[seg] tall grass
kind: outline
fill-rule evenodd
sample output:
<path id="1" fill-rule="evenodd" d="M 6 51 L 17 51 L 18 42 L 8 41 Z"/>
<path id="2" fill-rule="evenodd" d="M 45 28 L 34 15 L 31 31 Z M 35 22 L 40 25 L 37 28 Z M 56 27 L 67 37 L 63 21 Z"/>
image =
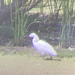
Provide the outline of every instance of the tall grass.
<path id="1" fill-rule="evenodd" d="M 74 15 L 75 17 L 74 11 L 75 11 L 74 7 L 75 7 L 74 5 L 75 1 L 73 0 L 49 0 L 47 4 L 48 4 L 49 10 L 48 14 L 49 12 L 50 14 L 53 13 L 54 14 L 53 19 L 54 17 L 54 22 L 57 23 L 58 23 L 58 19 L 59 15 L 62 15 L 62 22 L 61 20 L 62 26 L 60 28 L 60 40 L 59 44 L 61 44 L 61 46 L 65 46 L 67 42 L 68 42 L 70 46 L 70 39 L 73 35 L 74 27 L 72 30 L 72 22 L 71 21 L 73 20 L 71 20 Z M 43 0 L 43 3 L 47 2 L 45 1 L 47 0 Z M 43 9 L 46 8 L 45 6 Z M 73 22 L 74 24 L 75 22 L 75 21 Z M 43 12 L 44 14 L 44 9 Z M 48 10 L 47 8 L 46 10 Z M 41 10 L 42 12 L 42 9 Z M 51 21 L 50 20 L 50 22 L 51 22 Z M 71 32 L 72 32 L 72 33 L 71 34 Z"/>
<path id="2" fill-rule="evenodd" d="M 72 27 L 71 24 L 72 26 L 71 22 L 72 14 L 73 14 L 71 10 L 72 8 L 73 10 L 73 6 L 72 3 L 73 5 L 73 0 L 63 0 L 62 7 L 63 16 L 62 19 L 62 23 L 63 25 L 61 27 L 61 40 L 60 40 L 62 44 L 62 47 L 64 45 L 65 47 L 67 41 L 68 42 L 70 46 L 70 42 L 71 32 L 72 31 L 71 28 Z"/>
<path id="3" fill-rule="evenodd" d="M 23 8 L 21 6 L 21 12 L 18 11 L 18 0 L 16 0 L 15 3 L 15 15 L 14 19 L 15 25 L 14 23 L 15 27 L 13 27 L 13 19 L 12 14 L 13 16 L 11 4 L 10 5 L 11 11 L 10 9 L 11 15 L 10 13 L 11 17 L 11 23 L 13 31 L 14 39 L 11 41 L 16 45 L 21 45 L 22 46 L 23 45 L 23 41 L 25 34 L 26 27 L 28 19 L 26 16 L 26 11 L 24 14 L 23 12 Z M 24 18 L 26 17 L 26 20 L 24 22 Z M 22 3 L 23 5 L 23 2 Z"/>
<path id="4" fill-rule="evenodd" d="M 15 12 L 14 15 L 16 16 L 13 18 L 12 7 L 11 7 L 11 3 L 10 3 L 10 7 L 11 9 L 10 9 L 10 15 L 11 15 L 11 25 L 12 25 L 12 29 L 13 29 L 13 36 L 15 37 L 12 39 L 12 42 L 14 45 L 19 45 L 22 46 L 24 42 L 23 42 L 24 41 L 24 37 L 26 34 L 27 33 L 28 29 L 32 23 L 34 23 L 34 21 L 37 18 L 38 14 L 37 15 L 35 14 L 35 15 L 30 15 L 30 14 L 27 14 L 28 12 L 26 11 L 26 6 L 23 6 L 20 9 L 18 8 L 18 0 L 15 1 Z M 22 5 L 24 5 L 24 2 L 22 2 Z M 24 8 L 25 8 L 25 11 L 24 11 Z M 21 10 L 19 11 L 19 10 Z M 15 24 L 13 25 L 13 24 Z M 24 1 L 24 0 L 23 0 Z M 28 6 L 27 6 L 28 7 Z M 13 23 L 14 22 L 14 23 Z"/>
<path id="5" fill-rule="evenodd" d="M 59 45 L 60 43 L 63 47 L 66 43 L 66 42 L 70 43 L 70 39 L 73 35 L 73 33 L 74 27 L 72 31 L 71 26 L 72 28 L 71 23 L 71 19 L 74 15 L 75 17 L 74 10 L 74 2 L 75 4 L 74 0 L 49 0 L 47 3 L 47 0 L 42 0 L 40 4 L 39 3 L 40 7 L 36 6 L 40 9 L 40 14 L 43 14 L 44 13 L 44 9 L 43 5 L 46 3 L 48 5 L 48 9 L 45 9 L 50 11 L 48 12 L 49 14 L 53 13 L 54 14 L 53 19 L 54 17 L 54 22 L 57 23 L 58 23 L 58 19 L 59 15 L 62 15 L 62 22 L 61 20 L 62 26 L 60 28 L 60 40 Z M 23 12 L 23 8 L 21 8 L 21 12 L 18 11 L 18 0 L 16 0 L 15 5 L 15 19 L 14 17 L 15 21 L 15 26 L 13 29 L 13 24 L 12 20 L 13 22 L 12 14 L 13 16 L 12 9 L 12 7 L 10 11 L 11 11 L 11 22 L 14 33 L 13 32 L 14 36 L 14 42 L 16 45 L 20 45 L 18 44 L 22 45 L 23 38 L 25 34 L 25 33 L 30 25 L 30 23 L 28 27 L 27 26 L 29 20 L 30 20 L 32 19 L 28 19 L 30 18 L 26 16 L 26 12 Z M 10 6 L 11 8 L 11 4 L 10 2 Z M 74 22 L 75 24 L 75 21 Z"/>
<path id="6" fill-rule="evenodd" d="M 42 0 L 40 4 L 40 15 L 44 14 L 43 13 L 43 0 Z"/>

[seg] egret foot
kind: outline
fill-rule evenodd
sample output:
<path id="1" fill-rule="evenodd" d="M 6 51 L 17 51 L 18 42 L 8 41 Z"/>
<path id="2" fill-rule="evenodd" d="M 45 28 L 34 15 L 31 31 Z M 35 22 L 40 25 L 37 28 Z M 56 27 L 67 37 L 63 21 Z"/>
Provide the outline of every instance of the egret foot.
<path id="1" fill-rule="evenodd" d="M 52 56 L 49 55 L 51 60 L 52 60 Z"/>
<path id="2" fill-rule="evenodd" d="M 61 61 L 60 59 L 55 59 L 47 58 L 43 60 L 50 60 Z"/>
<path id="3" fill-rule="evenodd" d="M 54 59 L 48 58 L 45 59 L 48 60 L 52 60 Z"/>
<path id="4" fill-rule="evenodd" d="M 50 58 L 44 58 L 44 57 L 43 55 L 43 60 L 50 60 L 61 61 L 61 59 L 53 59 L 50 55 Z"/>

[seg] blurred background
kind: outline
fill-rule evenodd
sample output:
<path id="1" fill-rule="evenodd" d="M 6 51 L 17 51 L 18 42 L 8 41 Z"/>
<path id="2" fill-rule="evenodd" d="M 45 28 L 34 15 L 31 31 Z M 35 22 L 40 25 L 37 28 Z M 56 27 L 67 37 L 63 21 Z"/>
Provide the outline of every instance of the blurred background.
<path id="1" fill-rule="evenodd" d="M 30 44 L 30 38 L 29 40 L 28 35 L 32 32 L 33 32 L 37 33 L 40 37 L 40 38 L 44 39 L 49 42 L 49 43 L 53 45 L 58 46 L 61 48 L 75 47 L 75 33 L 74 35 L 75 31 L 75 1 L 73 0 L 0 0 L 0 45 L 5 46 L 29 46 Z"/>

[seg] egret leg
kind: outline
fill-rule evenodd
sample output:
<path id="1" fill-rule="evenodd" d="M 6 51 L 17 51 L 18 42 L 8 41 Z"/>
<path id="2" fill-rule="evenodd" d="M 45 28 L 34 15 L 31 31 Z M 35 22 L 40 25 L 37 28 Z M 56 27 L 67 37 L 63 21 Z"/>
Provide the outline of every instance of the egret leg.
<path id="1" fill-rule="evenodd" d="M 60 59 L 53 59 L 51 55 L 50 56 L 49 54 L 50 58 L 44 58 L 44 57 L 43 55 L 43 60 L 50 60 L 61 61 Z"/>
<path id="2" fill-rule="evenodd" d="M 43 55 L 43 60 L 53 60 L 51 55 L 50 58 L 44 58 L 44 57 Z"/>
<path id="3" fill-rule="evenodd" d="M 46 60 L 54 60 L 52 58 L 53 57 L 49 55 L 50 57 L 50 58 L 46 58 Z"/>
<path id="4" fill-rule="evenodd" d="M 50 56 L 50 60 L 52 60 L 52 56 L 48 55 Z"/>
<path id="5" fill-rule="evenodd" d="M 45 53 L 43 52 L 41 52 L 42 58 L 43 56 L 43 60 L 52 60 L 52 56 L 50 55 L 49 54 L 50 58 L 44 58 L 45 57 Z"/>

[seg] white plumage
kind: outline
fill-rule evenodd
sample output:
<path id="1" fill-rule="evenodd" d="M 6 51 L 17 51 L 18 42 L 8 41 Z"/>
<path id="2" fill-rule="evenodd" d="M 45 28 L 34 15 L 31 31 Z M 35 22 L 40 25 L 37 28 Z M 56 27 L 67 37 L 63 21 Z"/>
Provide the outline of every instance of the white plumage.
<path id="1" fill-rule="evenodd" d="M 51 45 L 46 42 L 42 40 L 39 40 L 39 37 L 34 33 L 32 33 L 28 36 L 33 38 L 32 43 L 33 47 L 39 52 L 43 55 L 44 53 L 49 55 L 52 56 L 56 56 L 58 54 L 56 52 Z M 51 58 L 52 60 L 52 57 Z"/>

